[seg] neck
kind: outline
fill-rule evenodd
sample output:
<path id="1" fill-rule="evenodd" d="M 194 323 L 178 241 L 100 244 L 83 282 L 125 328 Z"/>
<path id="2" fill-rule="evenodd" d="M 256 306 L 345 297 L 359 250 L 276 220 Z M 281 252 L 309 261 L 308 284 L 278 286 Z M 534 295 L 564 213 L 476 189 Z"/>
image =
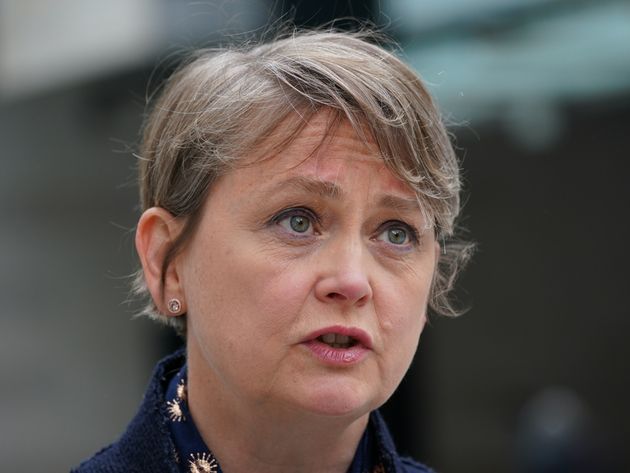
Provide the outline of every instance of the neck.
<path id="1" fill-rule="evenodd" d="M 301 412 L 282 406 L 270 406 L 265 403 L 258 404 L 242 399 L 237 395 L 225 391 L 220 380 L 213 378 L 211 370 L 206 368 L 205 360 L 194 350 L 188 349 L 188 396 L 189 408 L 195 424 L 208 448 L 212 451 L 225 473 L 257 472 L 261 473 L 320 472 L 347 472 L 359 442 L 367 425 L 369 413 L 356 417 L 334 417 Z"/>

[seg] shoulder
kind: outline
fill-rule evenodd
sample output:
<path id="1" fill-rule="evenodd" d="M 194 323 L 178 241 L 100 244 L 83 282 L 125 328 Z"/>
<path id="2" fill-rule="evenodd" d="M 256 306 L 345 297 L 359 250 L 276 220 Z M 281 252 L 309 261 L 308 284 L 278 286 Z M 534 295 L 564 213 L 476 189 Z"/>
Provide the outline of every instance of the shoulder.
<path id="1" fill-rule="evenodd" d="M 77 467 L 72 469 L 70 473 L 121 473 L 125 472 L 140 473 L 141 471 L 133 465 L 137 462 L 132 458 L 127 458 L 121 451 L 119 447 L 119 442 L 104 448 L 95 454 L 94 456 L 83 462 Z"/>
<path id="2" fill-rule="evenodd" d="M 80 464 L 72 473 L 148 473 L 156 471 L 175 472 L 177 468 L 173 460 L 173 447 L 168 433 L 162 430 L 158 424 L 159 412 L 150 413 L 141 408 L 138 413 L 119 440 L 97 452 L 94 456 Z"/>
<path id="3" fill-rule="evenodd" d="M 405 457 L 401 457 L 401 461 L 402 471 L 405 473 L 435 473 L 433 470 L 422 464 L 410 458 Z"/>
<path id="4" fill-rule="evenodd" d="M 376 437 L 378 451 L 381 458 L 385 460 L 386 470 L 398 473 L 435 473 L 432 469 L 410 458 L 400 456 L 397 451 L 390 433 L 384 419 L 378 410 L 371 412 L 370 419 L 370 425 L 372 430 Z"/>
<path id="5" fill-rule="evenodd" d="M 176 472 L 177 468 L 173 455 L 174 449 L 170 435 L 164 421 L 165 416 L 162 410 L 167 374 L 175 370 L 184 362 L 183 352 L 180 351 L 164 359 L 157 365 L 139 410 L 119 440 L 103 449 L 71 471 L 73 473 L 141 473 L 158 471 L 165 472 Z"/>

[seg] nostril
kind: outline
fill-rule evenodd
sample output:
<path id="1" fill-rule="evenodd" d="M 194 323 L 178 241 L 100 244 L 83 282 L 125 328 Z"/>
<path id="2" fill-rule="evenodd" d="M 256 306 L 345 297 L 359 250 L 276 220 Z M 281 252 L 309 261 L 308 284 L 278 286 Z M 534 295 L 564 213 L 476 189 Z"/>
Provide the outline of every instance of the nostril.
<path id="1" fill-rule="evenodd" d="M 366 277 L 358 277 L 354 274 L 337 274 L 331 277 L 325 277 L 318 281 L 316 287 L 316 294 L 319 299 L 330 303 L 353 304 L 363 304 L 370 300 L 372 296 L 372 289 Z"/>

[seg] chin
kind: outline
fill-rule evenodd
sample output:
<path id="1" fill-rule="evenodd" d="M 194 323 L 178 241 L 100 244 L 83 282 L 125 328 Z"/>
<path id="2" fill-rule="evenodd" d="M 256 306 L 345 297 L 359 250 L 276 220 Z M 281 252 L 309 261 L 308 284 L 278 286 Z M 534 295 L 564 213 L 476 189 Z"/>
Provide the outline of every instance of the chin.
<path id="1" fill-rule="evenodd" d="M 336 382 L 328 382 L 313 388 L 306 396 L 303 403 L 303 408 L 317 415 L 335 417 L 345 417 L 358 418 L 370 412 L 381 404 L 375 399 L 373 394 L 368 393 L 364 386 L 358 386 L 351 384 L 347 384 Z"/>

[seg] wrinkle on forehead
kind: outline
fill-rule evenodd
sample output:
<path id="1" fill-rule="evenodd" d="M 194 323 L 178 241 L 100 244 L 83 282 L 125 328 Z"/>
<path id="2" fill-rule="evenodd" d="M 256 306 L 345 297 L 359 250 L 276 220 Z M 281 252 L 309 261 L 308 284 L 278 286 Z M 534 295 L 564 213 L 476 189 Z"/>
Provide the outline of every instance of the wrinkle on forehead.
<path id="1" fill-rule="evenodd" d="M 370 133 L 366 129 L 358 133 L 347 118 L 337 111 L 324 109 L 311 115 L 304 116 L 295 113 L 288 116 L 266 137 L 256 147 L 256 152 L 243 158 L 237 166 L 249 167 L 297 151 L 302 156 L 302 160 L 292 165 L 296 167 L 312 158 L 332 153 L 338 148 L 342 148 L 347 152 L 359 154 L 365 154 L 365 159 L 383 162 L 380 152 Z"/>
<path id="2" fill-rule="evenodd" d="M 358 133 L 347 119 L 337 116 L 332 112 L 323 111 L 314 115 L 288 143 L 283 149 L 278 145 L 297 129 L 295 123 L 286 123 L 286 129 L 281 125 L 260 147 L 260 151 L 249 158 L 243 168 L 249 169 L 251 178 L 250 185 L 261 191 L 279 190 L 285 184 L 296 189 L 306 190 L 323 197 L 338 199 L 353 186 L 355 173 L 369 172 L 370 183 L 367 195 L 377 192 L 382 205 L 400 210 L 418 210 L 421 206 L 416 193 L 411 187 L 392 172 L 385 163 L 375 142 L 367 140 Z M 378 176 L 378 189 L 372 187 L 373 179 Z M 293 116 L 292 120 L 302 120 L 297 116 Z M 381 198 L 386 193 L 390 198 Z"/>

